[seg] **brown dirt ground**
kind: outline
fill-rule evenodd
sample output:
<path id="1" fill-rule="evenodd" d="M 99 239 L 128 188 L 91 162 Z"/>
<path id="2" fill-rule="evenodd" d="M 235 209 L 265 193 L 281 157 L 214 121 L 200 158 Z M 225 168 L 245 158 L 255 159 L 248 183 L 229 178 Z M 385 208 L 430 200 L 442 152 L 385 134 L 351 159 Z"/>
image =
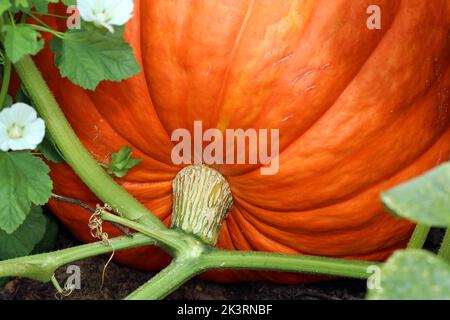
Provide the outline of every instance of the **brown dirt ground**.
<path id="1" fill-rule="evenodd" d="M 364 299 L 366 286 L 364 281 L 346 279 L 313 284 L 288 286 L 262 282 L 256 282 L 227 285 L 213 283 L 197 278 L 187 283 L 168 298 L 172 300 L 353 300 Z M 71 296 L 63 299 L 70 300 L 112 300 L 121 299 L 151 278 L 152 274 L 137 271 L 115 263 L 109 265 L 106 274 L 104 289 L 100 291 L 102 271 L 108 257 L 102 256 L 80 261 L 76 263 L 81 269 L 81 290 L 76 290 Z M 8 283 L 4 289 L 0 289 L 0 300 L 55 300 L 55 290 L 51 283 L 41 283 L 25 279 L 14 279 Z M 58 249 L 77 245 L 78 243 L 64 228 L 59 237 L 57 245 Z M 428 247 L 436 248 L 442 236 L 442 231 L 436 230 L 430 235 Z M 56 274 L 61 283 L 70 275 L 65 272 L 66 268 L 60 268 Z"/>

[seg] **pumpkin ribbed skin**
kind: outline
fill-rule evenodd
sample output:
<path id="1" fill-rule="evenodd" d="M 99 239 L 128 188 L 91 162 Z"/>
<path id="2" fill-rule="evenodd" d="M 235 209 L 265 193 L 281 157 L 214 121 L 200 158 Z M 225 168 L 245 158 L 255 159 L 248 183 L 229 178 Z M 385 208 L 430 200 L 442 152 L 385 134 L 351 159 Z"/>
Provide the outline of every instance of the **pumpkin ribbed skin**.
<path id="1" fill-rule="evenodd" d="M 87 92 L 60 78 L 48 50 L 39 55 L 37 61 L 78 136 L 98 161 L 104 161 L 113 152 L 128 144 L 134 146 L 135 156 L 145 160 L 118 182 L 161 219 L 169 224 L 172 201 L 171 181 L 181 168 L 172 164 L 170 134 L 177 128 L 192 128 L 195 120 L 202 120 L 204 128 L 280 128 L 280 172 L 273 176 L 262 176 L 256 166 L 215 166 L 224 175 L 232 188 L 235 205 L 222 228 L 218 246 L 229 249 L 255 250 L 379 260 L 383 260 L 394 250 L 404 245 L 414 228 L 409 222 L 397 220 L 383 210 L 378 198 L 380 192 L 420 174 L 448 159 L 450 154 L 449 71 L 449 5 L 447 0 L 377 0 L 282 0 L 183 0 L 136 1 L 135 17 L 127 26 L 126 36 L 133 47 L 143 69 L 141 74 L 122 83 L 102 83 L 95 92 Z M 93 205 L 99 203 L 66 165 L 52 165 L 52 175 L 57 193 L 83 200 Z M 50 208 L 82 241 L 93 241 L 86 226 L 90 214 L 70 205 L 51 201 Z M 117 254 L 117 260 L 140 269 L 156 270 L 168 262 L 168 258 L 156 248 L 140 248 Z M 305 279 L 298 275 L 240 271 L 208 273 L 210 278 L 220 281 L 263 279 L 284 282 L 297 282 Z M 382 30 L 369 30 L 366 26 L 367 6 L 378 4 L 382 10 Z M 109 227 L 106 232 L 117 236 L 117 231 Z"/>

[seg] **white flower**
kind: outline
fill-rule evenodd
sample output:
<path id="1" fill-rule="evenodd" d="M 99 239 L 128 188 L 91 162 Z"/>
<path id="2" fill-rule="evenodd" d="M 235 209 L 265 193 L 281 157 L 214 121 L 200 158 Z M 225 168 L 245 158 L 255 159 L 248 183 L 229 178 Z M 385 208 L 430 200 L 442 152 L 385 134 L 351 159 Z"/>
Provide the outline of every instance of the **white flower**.
<path id="1" fill-rule="evenodd" d="M 124 24 L 130 20 L 133 14 L 134 5 L 133 0 L 77 0 L 77 5 L 81 18 L 84 20 L 104 27 L 112 33 L 114 32 L 113 25 L 119 26 Z"/>
<path id="2" fill-rule="evenodd" d="M 45 135 L 45 124 L 43 120 L 37 117 L 35 109 L 28 105 L 23 103 L 16 103 L 0 112 L 0 150 L 5 152 L 11 150 L 15 151 L 22 150 L 33 150 L 42 142 Z"/>

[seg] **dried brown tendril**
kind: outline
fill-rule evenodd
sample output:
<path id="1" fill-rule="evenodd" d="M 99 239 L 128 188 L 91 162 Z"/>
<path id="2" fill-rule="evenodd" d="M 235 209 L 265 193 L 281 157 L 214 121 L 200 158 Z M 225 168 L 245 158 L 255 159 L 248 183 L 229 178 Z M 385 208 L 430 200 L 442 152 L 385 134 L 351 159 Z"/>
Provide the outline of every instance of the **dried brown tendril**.
<path id="1" fill-rule="evenodd" d="M 64 297 L 68 297 L 74 292 L 75 288 L 75 286 L 71 284 L 70 286 L 68 282 L 66 282 L 64 288 L 61 287 L 56 278 L 54 274 L 51 279 L 51 281 L 55 287 L 57 291 L 55 294 L 55 298 L 58 300 L 63 300 Z"/>
<path id="2" fill-rule="evenodd" d="M 58 300 L 63 300 L 64 297 L 68 297 L 74 292 L 75 288 L 75 286 L 73 285 L 69 285 L 67 282 L 64 287 L 59 292 L 58 290 L 55 294 L 55 298 Z"/>
<path id="3" fill-rule="evenodd" d="M 100 292 L 103 288 L 105 277 L 106 269 L 112 260 L 115 254 L 115 250 L 112 245 L 112 243 L 107 233 L 103 231 L 103 220 L 101 217 L 102 213 L 112 211 L 112 209 L 109 205 L 105 204 L 104 206 L 97 205 L 95 211 L 90 218 L 88 225 L 90 229 L 91 235 L 92 237 L 100 240 L 106 246 L 110 246 L 113 250 L 111 255 L 109 259 L 105 265 L 103 269 L 102 276 L 102 280 L 100 288 Z"/>

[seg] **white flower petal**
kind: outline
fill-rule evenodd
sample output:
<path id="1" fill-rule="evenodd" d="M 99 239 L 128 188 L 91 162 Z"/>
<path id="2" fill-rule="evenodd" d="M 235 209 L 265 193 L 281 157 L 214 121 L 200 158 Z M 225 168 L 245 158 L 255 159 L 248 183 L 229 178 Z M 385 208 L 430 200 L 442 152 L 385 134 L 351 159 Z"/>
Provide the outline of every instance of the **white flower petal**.
<path id="1" fill-rule="evenodd" d="M 24 124 L 31 122 L 37 118 L 37 113 L 34 108 L 24 103 L 18 103 L 14 104 L 10 107 L 11 111 L 14 114 L 14 118 L 15 122 L 19 123 Z"/>
<path id="2" fill-rule="evenodd" d="M 16 151 L 29 150 L 34 149 L 35 146 L 31 145 L 28 144 L 25 139 L 21 138 L 22 139 L 10 139 L 9 142 L 10 148 L 12 151 Z"/>
<path id="3" fill-rule="evenodd" d="M 9 139 L 6 128 L 0 121 L 0 150 L 5 152 L 9 150 Z"/>
<path id="4" fill-rule="evenodd" d="M 108 30 L 109 32 L 114 33 L 115 31 L 112 25 L 110 24 L 102 23 L 98 23 L 102 26 Z"/>
<path id="5" fill-rule="evenodd" d="M 95 9 L 96 2 L 100 0 L 77 0 L 77 8 L 79 12 L 82 19 L 86 21 L 90 22 L 95 20 L 95 16 L 93 10 L 94 7 Z"/>
<path id="6" fill-rule="evenodd" d="M 13 122 L 14 124 L 14 112 L 13 114 L 11 107 L 3 109 L 0 113 L 0 122 L 7 128 L 12 125 Z"/>
<path id="7" fill-rule="evenodd" d="M 6 135 L 7 128 L 1 121 L 0 123 L 0 139 L 2 136 L 2 134 L 5 134 Z M 1 116 L 1 112 L 0 114 Z"/>
<path id="8" fill-rule="evenodd" d="M 36 150 L 39 144 L 36 144 L 30 143 L 24 136 L 23 143 L 24 148 L 20 149 L 21 150 Z"/>
<path id="9" fill-rule="evenodd" d="M 111 7 L 109 14 L 111 16 L 112 20 L 111 19 L 111 24 L 118 25 L 123 25 L 130 20 L 133 14 L 134 6 L 134 4 L 132 0 L 112 0 Z"/>
<path id="10" fill-rule="evenodd" d="M 6 152 L 10 150 L 9 143 L 9 141 L 7 141 L 1 142 L 0 140 L 0 150 Z"/>
<path id="11" fill-rule="evenodd" d="M 0 150 L 5 151 L 11 150 L 15 151 L 33 149 L 42 141 L 45 135 L 45 124 L 43 120 L 37 117 L 37 113 L 33 107 L 23 103 L 17 103 L 8 108 L 5 109 L 0 112 Z"/>
<path id="12" fill-rule="evenodd" d="M 37 115 L 36 111 L 30 106 L 26 104 L 22 103 L 15 103 L 11 107 L 3 109 L 0 114 L 0 121 L 7 127 L 8 127 L 15 123 L 23 126 L 23 125 L 36 119 Z"/>
<path id="13" fill-rule="evenodd" d="M 24 135 L 24 139 L 31 144 L 29 145 L 31 146 L 35 146 L 39 144 L 43 141 L 45 134 L 45 124 L 43 120 L 41 119 L 37 119 L 25 126 Z M 29 149 L 33 149 L 30 146 Z"/>
<path id="14" fill-rule="evenodd" d="M 78 0 L 77 5 L 80 15 L 83 20 L 97 24 L 107 28 L 110 32 L 114 32 L 113 25 L 123 25 L 130 20 L 133 14 L 134 6 L 133 0 Z"/>

